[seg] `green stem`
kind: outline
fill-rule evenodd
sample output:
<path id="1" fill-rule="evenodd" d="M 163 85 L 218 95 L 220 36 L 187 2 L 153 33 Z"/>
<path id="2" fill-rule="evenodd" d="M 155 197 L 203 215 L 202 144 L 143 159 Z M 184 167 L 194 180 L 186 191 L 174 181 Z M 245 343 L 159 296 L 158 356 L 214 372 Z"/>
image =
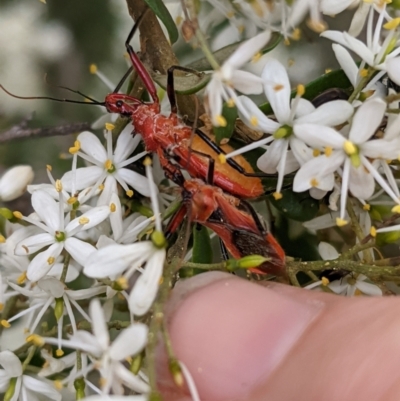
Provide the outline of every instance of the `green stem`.
<path id="1" fill-rule="evenodd" d="M 349 103 L 352 103 L 362 91 L 374 74 L 375 72 L 375 70 L 371 68 L 369 68 L 368 71 L 367 76 L 363 77 L 358 84 L 354 89 L 348 100 Z"/>
<path id="2" fill-rule="evenodd" d="M 29 348 L 29 352 L 27 356 L 22 364 L 22 369 L 24 372 L 27 366 L 28 366 L 34 355 L 36 350 L 36 346 L 32 346 Z"/>
<path id="3" fill-rule="evenodd" d="M 181 268 L 189 268 L 207 270 L 207 271 L 220 270 L 227 271 L 227 264 L 224 260 L 224 262 L 215 263 L 211 264 L 204 264 L 200 263 L 186 262 L 186 261 L 182 264 Z"/>
<path id="4" fill-rule="evenodd" d="M 66 279 L 69 265 L 71 257 L 69 253 L 68 252 L 65 256 L 64 261 L 62 273 L 60 279 L 60 280 L 64 284 Z"/>
<path id="5" fill-rule="evenodd" d="M 371 242 L 363 243 L 359 243 L 355 245 L 347 251 L 341 254 L 338 259 L 341 260 L 349 259 L 354 255 L 355 255 L 360 252 L 371 248 L 375 246 L 375 242 L 373 241 Z"/>

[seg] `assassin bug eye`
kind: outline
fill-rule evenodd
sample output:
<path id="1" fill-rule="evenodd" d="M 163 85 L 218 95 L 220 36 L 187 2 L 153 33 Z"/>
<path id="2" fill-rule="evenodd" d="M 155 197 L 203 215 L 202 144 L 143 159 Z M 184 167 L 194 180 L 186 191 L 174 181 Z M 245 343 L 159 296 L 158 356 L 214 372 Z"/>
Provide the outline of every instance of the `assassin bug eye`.
<path id="1" fill-rule="evenodd" d="M 118 100 L 117 102 L 116 100 L 116 105 L 119 109 L 120 108 L 123 106 L 123 101 L 122 100 Z"/>

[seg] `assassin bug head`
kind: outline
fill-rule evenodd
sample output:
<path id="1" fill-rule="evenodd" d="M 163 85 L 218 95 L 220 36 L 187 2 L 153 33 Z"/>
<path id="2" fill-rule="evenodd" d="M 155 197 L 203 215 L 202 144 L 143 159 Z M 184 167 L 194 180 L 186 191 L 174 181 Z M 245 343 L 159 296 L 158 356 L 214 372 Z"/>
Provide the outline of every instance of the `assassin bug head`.
<path id="1" fill-rule="evenodd" d="M 131 116 L 138 106 L 144 104 L 139 100 L 133 97 L 127 96 L 129 95 L 114 93 L 112 93 L 106 96 L 104 104 L 108 112 L 113 113 L 117 113 L 125 117 L 131 117 Z"/>

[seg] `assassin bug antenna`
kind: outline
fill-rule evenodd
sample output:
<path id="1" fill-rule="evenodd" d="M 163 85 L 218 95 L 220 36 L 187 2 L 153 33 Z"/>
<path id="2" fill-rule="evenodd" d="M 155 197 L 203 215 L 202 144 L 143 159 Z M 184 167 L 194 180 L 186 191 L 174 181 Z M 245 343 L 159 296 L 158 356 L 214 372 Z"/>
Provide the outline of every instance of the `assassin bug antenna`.
<path id="1" fill-rule="evenodd" d="M 90 100 L 92 102 L 78 101 L 70 99 L 60 99 L 51 97 L 43 96 L 22 96 L 16 95 L 8 91 L 4 86 L 0 84 L 0 89 L 1 89 L 5 92 L 12 97 L 25 100 L 43 99 L 48 100 L 59 102 L 65 102 L 78 104 L 95 105 L 105 106 L 105 102 L 99 102 L 87 96 L 83 95 L 79 92 L 68 88 L 64 88 L 81 95 Z"/>

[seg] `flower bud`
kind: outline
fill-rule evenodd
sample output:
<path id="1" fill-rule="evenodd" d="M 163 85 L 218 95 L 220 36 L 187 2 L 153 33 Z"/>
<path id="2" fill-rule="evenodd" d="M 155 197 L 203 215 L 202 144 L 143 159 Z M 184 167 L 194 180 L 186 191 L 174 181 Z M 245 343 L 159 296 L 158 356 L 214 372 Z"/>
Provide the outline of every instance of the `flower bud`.
<path id="1" fill-rule="evenodd" d="M 258 255 L 249 255 L 244 257 L 237 260 L 233 259 L 229 259 L 227 262 L 227 270 L 242 269 L 249 269 L 258 267 L 264 263 L 271 260 L 268 258 Z"/>
<path id="2" fill-rule="evenodd" d="M 2 201 L 11 201 L 19 197 L 26 191 L 26 187 L 33 181 L 34 173 L 31 166 L 21 165 L 20 166 L 16 166 L 6 171 L 3 175 L 0 180 L 0 197 Z"/>

